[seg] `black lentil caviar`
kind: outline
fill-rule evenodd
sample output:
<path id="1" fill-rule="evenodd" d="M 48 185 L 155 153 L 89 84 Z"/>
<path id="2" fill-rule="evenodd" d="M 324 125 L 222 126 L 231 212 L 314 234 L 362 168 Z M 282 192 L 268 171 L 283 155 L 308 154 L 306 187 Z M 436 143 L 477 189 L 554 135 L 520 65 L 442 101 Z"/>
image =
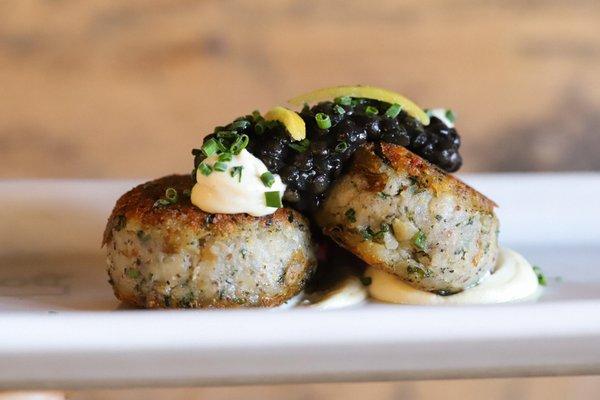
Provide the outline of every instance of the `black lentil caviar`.
<path id="1" fill-rule="evenodd" d="M 438 118 L 432 117 L 429 125 L 425 126 L 404 111 L 387 113 L 390 104 L 368 99 L 346 99 L 322 102 L 312 107 L 305 105 L 300 114 L 306 125 L 306 139 L 300 142 L 292 140 L 281 123 L 274 121 L 265 121 L 258 112 L 239 118 L 227 126 L 215 128 L 215 132 L 205 138 L 205 142 L 211 138 L 218 138 L 218 132 L 233 131 L 240 135 L 246 134 L 250 139 L 246 149 L 260 159 L 272 173 L 278 173 L 287 187 L 283 200 L 286 204 L 301 211 L 313 211 L 318 208 L 332 183 L 342 174 L 346 163 L 359 146 L 367 142 L 387 142 L 403 146 L 448 172 L 455 172 L 463 163 L 459 153 L 460 139 L 455 129 L 447 126 Z M 201 150 L 193 149 L 196 169 L 205 157 Z M 330 123 L 322 124 L 326 116 Z M 325 130 L 319 126 L 330 126 Z M 192 175 L 195 180 L 195 169 Z"/>

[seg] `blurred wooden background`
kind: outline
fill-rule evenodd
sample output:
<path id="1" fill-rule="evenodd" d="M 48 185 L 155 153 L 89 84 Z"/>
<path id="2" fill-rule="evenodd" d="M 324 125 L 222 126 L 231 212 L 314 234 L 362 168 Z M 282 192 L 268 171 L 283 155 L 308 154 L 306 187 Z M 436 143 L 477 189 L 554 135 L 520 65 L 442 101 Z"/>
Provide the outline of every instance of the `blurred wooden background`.
<path id="1" fill-rule="evenodd" d="M 458 112 L 466 171 L 551 170 L 600 170 L 600 0 L 518 0 L 352 1 L 348 0 L 192 1 L 156 0 L 148 1 L 0 0 L 0 177 L 152 177 L 176 171 L 187 172 L 193 162 L 189 152 L 211 128 L 257 108 L 263 111 L 297 94 L 316 87 L 352 83 L 367 83 L 396 89 L 425 106 L 450 106 Z"/>

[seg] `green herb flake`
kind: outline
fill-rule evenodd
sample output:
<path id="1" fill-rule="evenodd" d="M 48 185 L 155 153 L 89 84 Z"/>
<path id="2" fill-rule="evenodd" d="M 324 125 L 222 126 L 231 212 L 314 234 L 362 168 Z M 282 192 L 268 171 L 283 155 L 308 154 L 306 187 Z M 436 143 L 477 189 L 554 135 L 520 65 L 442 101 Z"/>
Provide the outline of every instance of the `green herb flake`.
<path id="1" fill-rule="evenodd" d="M 400 113 L 402 109 L 402 106 L 398 104 L 393 104 L 386 110 L 385 115 L 386 117 L 391 118 L 396 118 Z"/>
<path id="2" fill-rule="evenodd" d="M 546 277 L 539 266 L 533 266 L 533 270 L 537 276 L 538 281 L 539 285 L 543 286 L 547 286 L 547 279 Z"/>
<path id="3" fill-rule="evenodd" d="M 138 279 L 141 277 L 141 273 L 139 270 L 132 268 L 127 268 L 126 271 L 127 278 L 128 277 L 132 279 Z"/>
<path id="4" fill-rule="evenodd" d="M 334 107 L 335 112 L 341 115 L 345 114 L 345 109 L 341 106 L 336 104 Z"/>
<path id="5" fill-rule="evenodd" d="M 231 168 L 230 172 L 230 176 L 233 178 L 238 177 L 238 182 L 241 182 L 242 174 L 244 166 L 235 166 Z"/>
<path id="6" fill-rule="evenodd" d="M 279 191 L 272 191 L 268 192 L 265 192 L 265 198 L 267 207 L 281 208 L 282 207 L 281 196 Z"/>
<path id="7" fill-rule="evenodd" d="M 348 208 L 350 209 L 346 210 L 345 215 L 348 221 L 352 222 L 352 223 L 356 222 L 356 213 L 354 209 L 352 208 Z"/>
<path id="8" fill-rule="evenodd" d="M 136 233 L 137 238 L 143 243 L 147 242 L 151 237 L 151 235 L 150 234 L 146 234 L 143 230 L 138 230 Z"/>
<path id="9" fill-rule="evenodd" d="M 445 115 L 446 119 L 452 123 L 454 123 L 456 119 L 456 117 L 454 113 L 451 109 L 447 109 L 445 112 Z"/>
<path id="10" fill-rule="evenodd" d="M 373 117 L 377 115 L 378 115 L 379 111 L 376 107 L 371 106 L 367 106 L 365 109 L 365 112 L 368 116 Z"/>
<path id="11" fill-rule="evenodd" d="M 191 195 L 191 191 L 190 189 L 187 189 L 183 190 L 182 194 L 186 197 L 190 197 Z"/>
<path id="12" fill-rule="evenodd" d="M 372 240 L 374 232 L 373 231 L 370 227 L 366 227 L 368 228 L 361 230 L 361 234 L 364 240 Z"/>
<path id="13" fill-rule="evenodd" d="M 289 143 L 288 146 L 293 149 L 300 153 L 303 153 L 307 151 L 310 145 L 310 141 L 307 139 L 302 139 L 302 140 Z"/>
<path id="14" fill-rule="evenodd" d="M 427 239 L 426 234 L 419 230 L 411 239 L 414 246 L 421 250 L 426 250 L 427 246 L 427 242 L 426 244 Z"/>
<path id="15" fill-rule="evenodd" d="M 264 173 L 259 177 L 265 186 L 271 188 L 275 181 L 275 178 L 271 172 L 268 171 Z"/>
<path id="16" fill-rule="evenodd" d="M 119 215 L 116 217 L 116 221 L 114 224 L 114 230 L 118 231 L 122 230 L 125 226 L 127 221 L 126 217 L 123 215 Z"/>
<path id="17" fill-rule="evenodd" d="M 322 113 L 318 113 L 315 115 L 315 119 L 317 124 L 320 129 L 329 129 L 332 125 L 330 117 L 326 114 Z"/>
<path id="18" fill-rule="evenodd" d="M 370 286 L 372 283 L 372 278 L 370 277 L 361 277 L 360 280 L 364 287 L 365 286 Z"/>

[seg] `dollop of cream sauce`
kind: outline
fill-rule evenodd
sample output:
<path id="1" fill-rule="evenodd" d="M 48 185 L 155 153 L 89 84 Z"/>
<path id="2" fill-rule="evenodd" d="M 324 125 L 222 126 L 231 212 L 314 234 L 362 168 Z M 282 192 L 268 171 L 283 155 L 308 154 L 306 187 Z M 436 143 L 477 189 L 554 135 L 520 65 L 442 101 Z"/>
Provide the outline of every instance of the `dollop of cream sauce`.
<path id="1" fill-rule="evenodd" d="M 390 303 L 418 305 L 481 304 L 493 304 L 528 300 L 536 298 L 541 292 L 537 276 L 530 263 L 519 254 L 509 249 L 501 249 L 497 265 L 494 271 L 475 286 L 453 295 L 444 296 L 416 289 L 395 276 L 371 267 L 367 269 L 365 275 L 371 278 L 371 283 L 368 289 L 370 296 L 377 300 Z"/>
<path id="2" fill-rule="evenodd" d="M 273 174 L 275 180 L 271 187 L 265 186 L 260 177 L 264 173 L 269 171 L 263 162 L 244 149 L 237 155 L 232 155 L 232 160 L 227 162 L 227 170 L 222 172 L 214 171 L 207 176 L 197 170 L 196 177 L 196 183 L 192 189 L 190 202 L 205 212 L 230 214 L 243 213 L 258 217 L 274 213 L 278 208 L 266 206 L 265 192 L 278 191 L 282 199 L 286 187 L 279 175 Z M 213 155 L 204 160 L 205 164 L 213 166 L 218 160 L 218 155 Z M 242 167 L 241 175 L 232 173 L 232 167 Z"/>

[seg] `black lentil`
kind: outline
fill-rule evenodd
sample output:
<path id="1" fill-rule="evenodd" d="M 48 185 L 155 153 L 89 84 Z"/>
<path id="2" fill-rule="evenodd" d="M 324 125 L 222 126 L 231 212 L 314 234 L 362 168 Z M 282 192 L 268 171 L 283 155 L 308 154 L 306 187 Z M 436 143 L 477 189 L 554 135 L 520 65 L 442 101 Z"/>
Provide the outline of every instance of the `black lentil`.
<path id="1" fill-rule="evenodd" d="M 214 132 L 206 137 L 205 141 L 222 137 L 219 132 L 233 132 L 237 135 L 247 135 L 250 139 L 247 150 L 260 159 L 272 173 L 278 173 L 287 187 L 283 200 L 288 205 L 301 211 L 314 211 L 319 207 L 333 181 L 343 173 L 344 166 L 359 146 L 367 142 L 387 142 L 403 146 L 448 172 L 454 172 L 460 168 L 462 159 L 459 153 L 460 139 L 456 130 L 447 126 L 438 118 L 432 117 L 429 125 L 425 126 L 402 110 L 394 117 L 385 114 L 392 105 L 374 100 L 354 98 L 337 102 L 328 101 L 322 102 L 312 107 L 306 105 L 299 114 L 306 123 L 306 141 L 294 143 L 281 123 L 274 121 L 265 121 L 258 112 L 239 118 L 229 125 L 216 128 Z M 195 169 L 206 157 L 202 151 L 193 149 Z M 330 124 L 317 123 L 317 113 L 321 122 L 327 116 L 331 125 L 326 129 L 321 128 Z"/>

